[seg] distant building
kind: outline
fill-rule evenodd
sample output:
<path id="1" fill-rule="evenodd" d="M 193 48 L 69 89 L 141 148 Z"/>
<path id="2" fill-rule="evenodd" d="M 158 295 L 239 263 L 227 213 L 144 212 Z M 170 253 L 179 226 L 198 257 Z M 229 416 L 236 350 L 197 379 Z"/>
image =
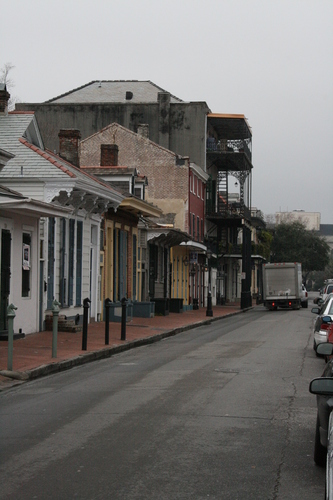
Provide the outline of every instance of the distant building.
<path id="1" fill-rule="evenodd" d="M 292 222 L 297 221 L 302 222 L 309 231 L 313 230 L 317 232 L 319 236 L 323 237 L 329 246 L 331 250 L 331 255 L 333 258 L 333 224 L 321 224 L 321 212 L 306 212 L 303 210 L 295 210 L 291 212 L 277 212 L 275 215 L 275 226 L 283 222 Z"/>
<path id="2" fill-rule="evenodd" d="M 320 225 L 319 236 L 323 237 L 329 246 L 331 250 L 331 258 L 333 258 L 333 224 L 322 224 Z"/>
<path id="3" fill-rule="evenodd" d="M 320 229 L 321 214 L 318 212 L 306 212 L 303 210 L 295 210 L 291 212 L 277 212 L 275 215 L 275 221 L 276 225 L 277 225 L 283 222 L 291 222 L 298 221 L 304 224 L 308 230 L 312 230 L 319 231 Z"/>

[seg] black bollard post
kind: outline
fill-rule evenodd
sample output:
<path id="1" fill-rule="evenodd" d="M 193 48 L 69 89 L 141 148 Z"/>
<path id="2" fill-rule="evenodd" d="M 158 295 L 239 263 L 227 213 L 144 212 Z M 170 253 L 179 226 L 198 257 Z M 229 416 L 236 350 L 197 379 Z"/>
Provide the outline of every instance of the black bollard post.
<path id="1" fill-rule="evenodd" d="M 105 301 L 105 345 L 109 345 L 109 317 L 110 309 L 112 301 L 108 298 L 106 298 Z"/>
<path id="2" fill-rule="evenodd" d="M 125 341 L 126 339 L 126 313 L 127 301 L 125 297 L 124 296 L 121 300 L 122 308 L 121 328 L 121 340 Z"/>
<path id="3" fill-rule="evenodd" d="M 213 316 L 212 303 L 211 291 L 209 291 L 208 294 L 207 305 L 206 316 L 211 317 Z"/>
<path id="4" fill-rule="evenodd" d="M 90 302 L 91 302 L 89 298 L 87 298 L 83 300 L 83 309 L 84 307 L 83 316 L 83 321 L 82 340 L 82 350 L 87 350 L 87 339 L 88 319 L 88 311 Z"/>

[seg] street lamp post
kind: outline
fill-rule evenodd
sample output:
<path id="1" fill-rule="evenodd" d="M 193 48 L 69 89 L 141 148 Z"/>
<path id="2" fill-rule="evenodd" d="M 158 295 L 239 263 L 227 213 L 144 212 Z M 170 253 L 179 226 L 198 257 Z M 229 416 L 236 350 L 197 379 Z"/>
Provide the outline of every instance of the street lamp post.
<path id="1" fill-rule="evenodd" d="M 210 261 L 212 254 L 211 250 L 207 249 L 208 269 L 208 288 L 207 305 L 206 316 L 211 317 L 213 316 L 212 303 L 211 284 L 211 270 Z"/>

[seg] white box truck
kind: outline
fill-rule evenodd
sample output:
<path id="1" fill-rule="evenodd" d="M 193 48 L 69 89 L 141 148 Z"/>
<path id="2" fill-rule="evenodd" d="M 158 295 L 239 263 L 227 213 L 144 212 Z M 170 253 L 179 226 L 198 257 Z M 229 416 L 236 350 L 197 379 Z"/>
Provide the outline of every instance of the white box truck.
<path id="1" fill-rule="evenodd" d="M 301 306 L 302 280 L 302 271 L 300 263 L 266 263 L 263 268 L 263 290 L 264 306 L 270 310 L 277 310 L 277 307 L 293 309 L 299 309 Z"/>

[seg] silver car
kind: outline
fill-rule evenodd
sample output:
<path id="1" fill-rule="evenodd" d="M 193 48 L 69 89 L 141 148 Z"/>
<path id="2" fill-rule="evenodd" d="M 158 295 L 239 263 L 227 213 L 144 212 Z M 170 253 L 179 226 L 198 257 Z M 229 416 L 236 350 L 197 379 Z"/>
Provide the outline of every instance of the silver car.
<path id="1" fill-rule="evenodd" d="M 329 412 L 327 432 L 327 439 L 325 436 L 326 447 L 320 443 L 316 443 L 315 447 L 315 460 L 317 464 L 321 465 L 320 461 L 316 460 L 316 451 L 318 452 L 318 447 L 320 447 L 320 451 L 326 453 L 326 475 L 325 496 L 326 500 L 333 500 L 333 414 L 332 410 L 333 396 L 333 377 L 320 377 L 322 378 L 317 378 L 311 381 L 309 388 L 310 392 L 317 395 L 318 411 L 321 404 L 318 404 L 323 400 Z M 318 429 L 316 429 L 316 442 L 317 440 Z M 317 444 L 317 450 L 316 449 Z"/>
<path id="2" fill-rule="evenodd" d="M 333 292 L 333 281 L 332 279 L 328 279 L 330 280 L 327 280 L 323 289 L 321 293 L 321 296 L 322 300 L 325 300 L 328 295 Z"/>
<path id="3" fill-rule="evenodd" d="M 327 342 L 327 336 L 328 324 L 322 321 L 323 316 L 331 316 L 333 322 L 333 292 L 326 297 L 326 298 L 321 304 L 314 307 L 311 310 L 312 313 L 317 314 L 313 324 L 314 340 L 313 347 L 315 351 L 317 347 L 321 343 Z"/>

